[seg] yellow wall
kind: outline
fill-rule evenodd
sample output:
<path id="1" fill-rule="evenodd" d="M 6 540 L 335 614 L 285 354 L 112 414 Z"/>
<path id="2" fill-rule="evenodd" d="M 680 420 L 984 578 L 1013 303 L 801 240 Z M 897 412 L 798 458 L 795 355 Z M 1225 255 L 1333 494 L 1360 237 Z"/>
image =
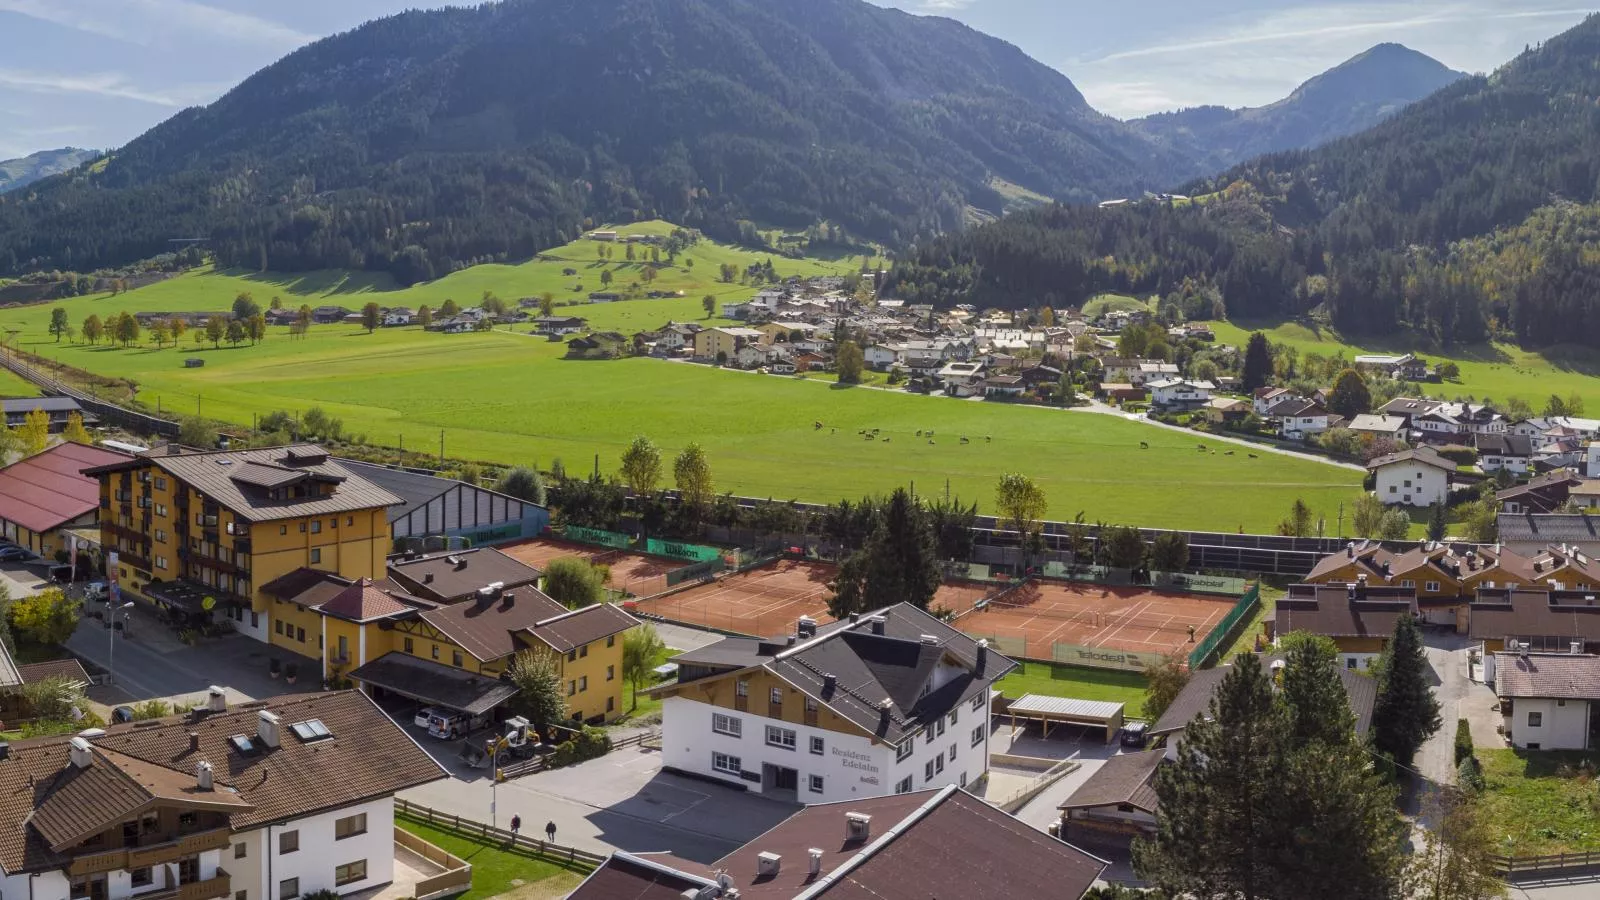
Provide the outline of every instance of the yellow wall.
<path id="1" fill-rule="evenodd" d="M 567 695 L 568 715 L 576 713 L 585 720 L 594 716 L 603 716 L 608 719 L 617 718 L 625 709 L 623 704 L 622 633 L 590 643 L 570 654 L 561 655 L 561 667 L 564 683 L 571 689 L 575 684 L 583 688 Z"/>
<path id="2" fill-rule="evenodd" d="M 1596 577 L 1570 566 L 1563 566 L 1552 572 L 1548 571 L 1537 576 L 1539 580 L 1538 585 L 1547 586 L 1550 580 L 1555 580 L 1566 590 L 1588 590 L 1593 589 L 1596 581 Z"/>
<path id="3" fill-rule="evenodd" d="M 806 695 L 783 680 L 762 669 L 754 669 L 695 681 L 683 685 L 665 694 L 676 696 L 730 710 L 737 710 L 737 681 L 747 682 L 747 712 L 796 724 L 805 725 Z M 825 705 L 818 702 L 815 727 L 834 732 L 860 736 L 863 732 L 855 724 L 837 715 Z M 775 687 L 782 692 L 783 704 L 779 715 L 773 715 L 770 706 L 770 693 Z"/>
<path id="4" fill-rule="evenodd" d="M 736 353 L 739 347 L 738 339 L 715 328 L 709 328 L 695 334 L 695 356 L 701 358 L 714 359 L 720 354 L 724 354 L 731 359 Z"/>
<path id="5" fill-rule="evenodd" d="M 1496 565 L 1475 571 L 1462 578 L 1463 588 L 1463 593 L 1469 596 L 1474 595 L 1479 588 L 1487 586 L 1487 582 L 1494 581 L 1494 587 L 1498 588 L 1530 586 L 1530 582 L 1509 571 Z"/>
<path id="6" fill-rule="evenodd" d="M 1377 637 L 1334 637 L 1334 641 L 1341 651 L 1347 653 L 1381 653 L 1386 643 L 1387 638 Z"/>
<path id="7" fill-rule="evenodd" d="M 1315 578 L 1307 578 L 1307 583 L 1334 584 L 1344 584 L 1356 582 L 1359 574 L 1367 574 L 1369 583 L 1382 583 L 1383 579 L 1355 561 L 1351 561 L 1337 569 Z"/>

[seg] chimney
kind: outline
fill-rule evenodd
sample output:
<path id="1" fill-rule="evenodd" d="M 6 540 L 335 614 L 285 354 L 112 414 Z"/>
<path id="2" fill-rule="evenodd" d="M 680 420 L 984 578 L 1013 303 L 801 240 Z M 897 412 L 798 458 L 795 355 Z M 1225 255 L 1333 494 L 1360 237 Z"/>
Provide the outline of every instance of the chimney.
<path id="1" fill-rule="evenodd" d="M 886 617 L 880 615 L 875 615 L 870 618 L 872 634 L 881 636 L 885 634 Z"/>
<path id="2" fill-rule="evenodd" d="M 892 701 L 886 698 L 879 703 L 879 728 L 886 731 L 890 723 L 892 708 Z"/>
<path id="3" fill-rule="evenodd" d="M 69 743 L 69 757 L 72 765 L 80 769 L 87 769 L 92 763 L 92 750 L 90 742 L 82 737 L 73 737 Z"/>
<path id="4" fill-rule="evenodd" d="M 779 874 L 781 866 L 781 856 L 769 851 L 763 851 L 758 854 L 757 876 L 769 878 L 775 877 Z"/>
<path id="5" fill-rule="evenodd" d="M 196 732 L 189 732 L 187 736 L 188 740 L 189 750 L 191 753 L 198 752 L 200 748 L 200 735 Z"/>
<path id="6" fill-rule="evenodd" d="M 985 674 L 989 649 L 989 645 L 987 639 L 980 639 L 977 644 L 975 670 L 975 674 L 981 677 Z"/>
<path id="7" fill-rule="evenodd" d="M 849 615 L 849 621 L 851 624 L 855 624 L 859 622 L 860 618 L 860 613 L 856 611 L 852 611 Z"/>
<path id="8" fill-rule="evenodd" d="M 257 735 L 261 743 L 268 748 L 277 749 L 280 744 L 280 717 L 267 710 L 261 710 L 258 715 Z"/>
<path id="9" fill-rule="evenodd" d="M 431 584 L 434 580 L 434 573 L 430 572 L 425 572 L 423 576 L 423 584 Z"/>
<path id="10" fill-rule="evenodd" d="M 1571 641 L 1569 647 L 1570 653 L 1573 655 L 1581 655 L 1583 651 L 1583 641 Z"/>
<path id="11" fill-rule="evenodd" d="M 820 875 L 823 852 L 821 848 L 810 848 L 808 851 L 809 862 L 808 875 L 810 879 L 815 879 Z"/>
<path id="12" fill-rule="evenodd" d="M 507 592 L 502 595 L 502 609 L 508 609 L 514 607 L 516 597 L 514 592 Z"/>
<path id="13" fill-rule="evenodd" d="M 837 687 L 837 676 L 831 673 L 825 673 L 823 676 L 823 687 L 822 691 L 825 696 L 834 692 Z"/>
<path id="14" fill-rule="evenodd" d="M 214 775 L 212 766 L 208 761 L 202 760 L 197 763 L 196 770 L 198 789 L 202 791 L 210 791 L 214 790 Z"/>
<path id="15" fill-rule="evenodd" d="M 454 568 L 457 572 L 466 569 L 468 565 L 468 561 L 464 558 L 459 557 L 455 559 Z"/>
<path id="16" fill-rule="evenodd" d="M 871 836 L 870 822 L 872 817 L 868 813 L 850 812 L 846 814 L 847 834 L 847 841 L 867 841 Z"/>
<path id="17" fill-rule="evenodd" d="M 492 605 L 495 599 L 495 594 L 492 588 L 488 587 L 482 587 L 476 593 L 476 604 L 479 609 Z"/>
<path id="18" fill-rule="evenodd" d="M 227 707 L 225 688 L 216 685 L 208 686 L 206 706 L 207 711 L 213 713 L 225 712 Z"/>

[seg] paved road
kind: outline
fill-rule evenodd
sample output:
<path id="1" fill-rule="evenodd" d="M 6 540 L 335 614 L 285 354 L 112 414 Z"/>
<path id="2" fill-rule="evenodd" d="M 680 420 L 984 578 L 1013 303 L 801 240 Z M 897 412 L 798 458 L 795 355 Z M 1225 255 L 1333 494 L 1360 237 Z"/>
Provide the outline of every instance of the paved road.
<path id="1" fill-rule="evenodd" d="M 1593 900 L 1600 895 L 1600 875 L 1589 875 L 1566 879 L 1553 879 L 1542 882 L 1531 882 L 1511 886 L 1509 892 L 1510 900 Z"/>

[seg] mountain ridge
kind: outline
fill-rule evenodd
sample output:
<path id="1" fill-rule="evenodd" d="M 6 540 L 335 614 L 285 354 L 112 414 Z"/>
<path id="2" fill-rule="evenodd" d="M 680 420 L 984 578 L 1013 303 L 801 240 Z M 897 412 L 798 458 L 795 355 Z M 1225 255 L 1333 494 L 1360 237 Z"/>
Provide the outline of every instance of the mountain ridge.
<path id="1" fill-rule="evenodd" d="M 69 147 L 52 150 L 39 151 L 20 158 L 0 161 L 0 194 L 19 189 L 56 174 L 68 171 L 98 156 L 96 151 Z"/>

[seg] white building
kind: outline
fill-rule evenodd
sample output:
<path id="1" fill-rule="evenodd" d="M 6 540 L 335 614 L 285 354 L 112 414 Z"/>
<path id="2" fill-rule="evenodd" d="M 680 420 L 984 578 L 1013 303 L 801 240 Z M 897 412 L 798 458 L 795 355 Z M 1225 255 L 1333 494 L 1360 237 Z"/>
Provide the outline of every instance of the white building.
<path id="1" fill-rule="evenodd" d="M 1268 415 L 1277 422 L 1279 435 L 1285 439 L 1304 441 L 1327 431 L 1337 417 L 1316 401 L 1297 398 L 1290 398 L 1277 403 L 1269 410 Z"/>
<path id="2" fill-rule="evenodd" d="M 1192 381 L 1181 379 L 1166 379 L 1146 383 L 1151 392 L 1152 402 L 1155 406 L 1169 409 L 1174 408 L 1191 409 L 1208 403 L 1215 388 L 1210 381 Z"/>
<path id="3" fill-rule="evenodd" d="M 1366 468 L 1375 478 L 1375 494 L 1384 504 L 1418 507 L 1428 507 L 1447 499 L 1455 464 L 1428 448 L 1424 447 L 1378 457 L 1369 462 Z"/>
<path id="4" fill-rule="evenodd" d="M 1595 748 L 1591 727 L 1596 704 L 1600 702 L 1600 656 L 1574 654 L 1501 652 L 1494 654 L 1495 691 L 1500 700 L 1504 734 L 1514 747 L 1533 750 L 1585 750 Z"/>
<path id="5" fill-rule="evenodd" d="M 212 688 L 208 706 L 185 716 L 92 730 L 75 737 L 44 738 L 13 743 L 0 762 L 0 778 L 12 785 L 31 784 L 33 789 L 0 791 L 0 895 L 35 900 L 122 900 L 145 897 L 155 900 L 288 900 L 323 889 L 348 894 L 390 883 L 394 876 L 394 793 L 444 777 L 444 771 L 365 696 L 353 691 L 288 696 L 229 710 L 221 688 Z"/>
<path id="6" fill-rule="evenodd" d="M 782 799 L 807 804 L 880 796 L 948 785 L 964 786 L 989 771 L 989 701 L 992 683 L 1015 667 L 1013 662 L 916 608 L 904 605 L 821 627 L 802 619 L 794 637 L 774 640 L 731 638 L 677 657 L 679 681 L 653 690 L 663 698 L 663 767 Z"/>

